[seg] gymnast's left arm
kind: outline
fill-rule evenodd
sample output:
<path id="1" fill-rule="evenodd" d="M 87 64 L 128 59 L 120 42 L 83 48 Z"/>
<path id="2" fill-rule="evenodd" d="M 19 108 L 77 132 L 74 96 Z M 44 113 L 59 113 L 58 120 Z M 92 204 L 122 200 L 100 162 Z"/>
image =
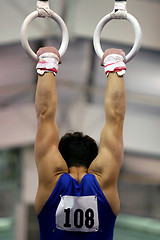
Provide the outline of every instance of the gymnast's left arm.
<path id="1" fill-rule="evenodd" d="M 48 183 L 52 182 L 52 188 L 55 182 L 56 184 L 57 177 L 63 173 L 68 171 L 67 166 L 58 149 L 59 137 L 58 128 L 55 119 L 56 110 L 57 104 L 57 100 L 56 83 L 55 76 L 58 70 L 58 64 L 61 60 L 58 52 L 56 48 L 50 47 L 40 48 L 37 54 L 39 57 L 39 61 L 37 65 L 38 81 L 36 91 L 35 103 L 37 116 L 37 132 L 35 144 L 35 153 L 36 163 L 38 171 L 39 180 L 39 184 L 49 186 Z"/>

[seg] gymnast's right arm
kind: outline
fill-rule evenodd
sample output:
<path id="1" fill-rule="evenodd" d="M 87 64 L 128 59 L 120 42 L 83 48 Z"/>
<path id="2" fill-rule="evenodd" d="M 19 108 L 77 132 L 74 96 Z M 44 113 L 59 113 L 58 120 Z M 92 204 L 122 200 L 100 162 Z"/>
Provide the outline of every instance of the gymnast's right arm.
<path id="1" fill-rule="evenodd" d="M 35 153 L 36 163 L 38 171 L 39 183 L 36 200 L 36 212 L 39 212 L 50 195 L 59 178 L 63 173 L 68 171 L 67 165 L 59 152 L 58 148 L 59 138 L 57 125 L 55 119 L 56 110 L 57 102 L 57 97 L 55 77 L 52 72 L 46 72 L 42 75 L 38 75 L 38 81 L 36 91 L 35 103 L 36 107 L 37 119 L 37 133 L 35 143 Z M 39 55 L 48 52 L 52 51 L 58 55 L 58 53 L 55 49 L 49 48 L 43 48 L 39 50 Z"/>

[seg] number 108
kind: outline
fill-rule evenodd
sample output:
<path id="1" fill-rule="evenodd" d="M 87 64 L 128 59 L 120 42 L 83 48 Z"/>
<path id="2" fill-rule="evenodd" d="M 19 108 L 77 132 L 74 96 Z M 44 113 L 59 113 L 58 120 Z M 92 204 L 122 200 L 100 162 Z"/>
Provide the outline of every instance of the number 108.
<path id="1" fill-rule="evenodd" d="M 85 227 L 90 229 L 91 228 L 94 226 L 94 211 L 90 208 L 85 211 L 85 212 L 81 209 L 77 209 L 75 210 L 73 215 L 74 225 L 77 228 L 82 228 L 85 224 Z M 71 228 L 70 218 L 71 216 L 71 210 L 69 207 L 68 209 L 64 209 L 65 216 L 65 220 L 64 227 L 69 228 Z M 85 215 L 85 222 L 84 219 L 84 213 Z"/>

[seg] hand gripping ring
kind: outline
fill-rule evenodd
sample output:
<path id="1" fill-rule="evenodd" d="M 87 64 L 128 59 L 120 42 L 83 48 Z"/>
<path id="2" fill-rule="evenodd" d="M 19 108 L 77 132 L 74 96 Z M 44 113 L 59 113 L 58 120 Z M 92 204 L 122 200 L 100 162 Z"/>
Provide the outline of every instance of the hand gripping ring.
<path id="1" fill-rule="evenodd" d="M 27 36 L 28 30 L 27 32 L 29 24 L 35 19 L 35 18 L 40 17 L 39 14 L 38 9 L 27 16 L 22 25 L 21 30 L 21 42 L 23 47 L 26 52 L 32 59 L 36 61 L 38 60 L 38 56 L 34 53 L 30 46 L 28 42 L 28 34 Z M 50 15 L 49 17 L 53 19 L 59 26 L 61 30 L 62 36 L 62 40 L 61 45 L 59 49 L 59 53 L 61 57 L 63 56 L 67 49 L 69 41 L 69 36 L 67 28 L 64 22 L 60 16 L 55 13 L 51 10 L 50 11 Z"/>
<path id="2" fill-rule="evenodd" d="M 126 12 L 125 14 L 122 14 L 122 11 L 118 11 L 117 13 L 111 13 L 102 18 L 98 24 L 95 30 L 94 35 L 93 42 L 95 50 L 99 58 L 102 59 L 104 53 L 101 47 L 100 40 L 101 33 L 105 25 L 110 21 L 114 19 L 124 19 L 129 21 L 132 25 L 134 29 L 135 35 L 135 41 L 133 46 L 130 52 L 126 55 L 125 60 L 126 63 L 133 59 L 135 55 L 136 55 L 140 48 L 142 39 L 142 33 L 141 28 L 138 22 L 135 17 L 134 17 L 130 14 Z"/>

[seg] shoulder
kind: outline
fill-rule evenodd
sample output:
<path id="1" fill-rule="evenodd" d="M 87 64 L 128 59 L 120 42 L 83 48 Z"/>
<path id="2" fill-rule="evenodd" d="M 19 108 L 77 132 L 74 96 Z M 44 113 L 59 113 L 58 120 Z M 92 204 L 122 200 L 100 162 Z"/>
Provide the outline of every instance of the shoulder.
<path id="1" fill-rule="evenodd" d="M 65 173 L 64 173 L 57 176 L 56 181 L 48 183 L 48 185 L 47 186 L 43 184 L 39 184 L 35 201 L 35 207 L 37 215 L 38 215 L 46 204 L 47 203 L 52 202 L 53 204 L 53 200 L 55 203 L 61 194 L 62 196 L 64 192 L 65 193 L 70 185 L 71 179 L 69 174 Z"/>
<path id="2" fill-rule="evenodd" d="M 123 147 L 115 146 L 114 148 L 112 145 L 112 149 L 106 148 L 104 147 L 99 149 L 99 152 L 97 157 L 96 158 L 91 164 L 89 168 L 88 172 L 93 174 L 96 178 L 100 184 L 101 187 L 108 186 L 108 184 L 116 184 L 118 180 L 119 172 L 121 168 L 123 160 Z"/>

